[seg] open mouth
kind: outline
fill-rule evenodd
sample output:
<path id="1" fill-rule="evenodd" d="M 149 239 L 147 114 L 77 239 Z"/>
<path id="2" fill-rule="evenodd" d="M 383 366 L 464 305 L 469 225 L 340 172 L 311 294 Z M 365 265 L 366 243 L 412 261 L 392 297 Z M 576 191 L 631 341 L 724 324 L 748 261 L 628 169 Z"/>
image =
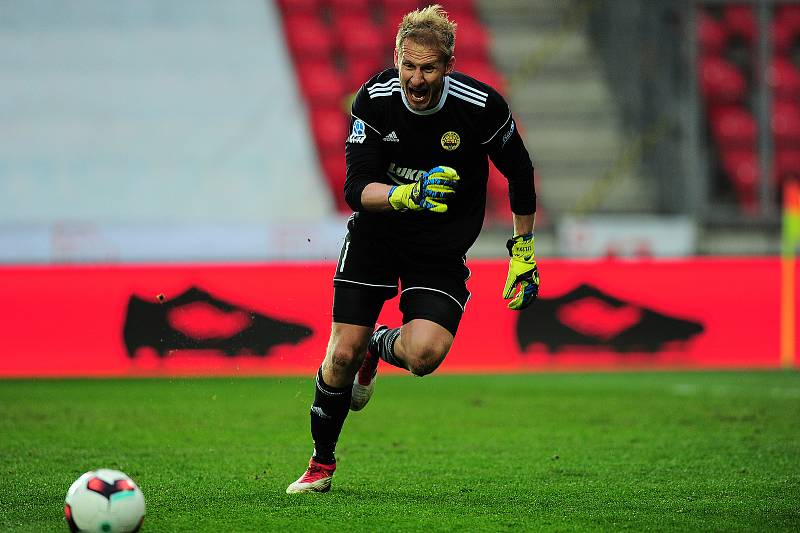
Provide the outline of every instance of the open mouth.
<path id="1" fill-rule="evenodd" d="M 412 102 L 417 104 L 425 102 L 428 96 L 429 92 L 429 88 L 415 88 L 408 86 L 408 92 L 409 98 Z"/>

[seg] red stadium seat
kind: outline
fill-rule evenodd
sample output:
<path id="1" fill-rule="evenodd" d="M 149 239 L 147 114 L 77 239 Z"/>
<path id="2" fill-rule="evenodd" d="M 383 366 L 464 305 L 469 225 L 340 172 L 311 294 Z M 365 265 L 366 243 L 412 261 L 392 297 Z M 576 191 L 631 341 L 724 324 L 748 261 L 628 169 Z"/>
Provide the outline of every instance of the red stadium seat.
<path id="1" fill-rule="evenodd" d="M 312 106 L 340 106 L 347 92 L 346 83 L 342 74 L 328 61 L 306 61 L 296 65 L 300 86 L 308 104 Z"/>
<path id="2" fill-rule="evenodd" d="M 471 60 L 483 60 L 488 61 L 490 55 L 491 37 L 489 33 L 481 23 L 475 19 L 466 18 L 457 21 L 456 40 L 455 55 L 459 58 Z"/>
<path id="3" fill-rule="evenodd" d="M 391 64 L 388 57 L 383 61 L 376 60 L 372 58 L 361 58 L 355 57 L 347 59 L 347 86 L 349 91 L 355 91 L 359 89 L 362 84 L 375 74 L 386 68 L 390 68 Z"/>
<path id="4" fill-rule="evenodd" d="M 747 213 L 755 213 L 757 209 L 757 196 L 756 191 L 759 174 L 759 167 L 757 153 L 751 149 L 733 149 L 721 151 L 721 159 L 723 169 L 733 186 L 740 207 Z"/>
<path id="5" fill-rule="evenodd" d="M 747 83 L 741 71 L 731 63 L 717 56 L 705 56 L 701 58 L 699 71 L 701 92 L 705 99 L 712 103 L 735 102 L 743 102 L 747 91 Z"/>
<path id="6" fill-rule="evenodd" d="M 459 24 L 461 20 L 468 19 L 475 20 L 477 16 L 473 0 L 438 0 L 435 2 L 430 2 L 440 4 L 448 14 L 448 18 Z"/>
<path id="7" fill-rule="evenodd" d="M 800 179 L 800 148 L 778 149 L 775 154 L 774 172 L 776 180 L 780 183 L 788 179 Z"/>
<path id="8" fill-rule="evenodd" d="M 705 54 L 721 54 L 727 42 L 728 36 L 725 25 L 719 21 L 707 14 L 701 13 L 698 20 L 698 28 L 697 28 L 700 51 Z"/>
<path id="9" fill-rule="evenodd" d="M 366 27 L 373 27 L 378 28 L 379 24 L 376 23 L 368 12 L 353 10 L 343 10 L 336 12 L 333 16 L 332 23 L 335 30 L 340 36 L 344 37 L 357 32 Z"/>
<path id="10" fill-rule="evenodd" d="M 800 5 L 796 4 L 784 4 L 777 7 L 775 15 L 775 20 L 787 26 L 795 36 L 800 32 Z"/>
<path id="11" fill-rule="evenodd" d="M 321 60 L 330 60 L 334 49 L 334 43 L 333 34 L 320 18 L 315 15 L 301 14 L 294 14 L 284 18 L 284 31 L 289 49 L 296 61 L 300 61 L 310 58 Z"/>
<path id="12" fill-rule="evenodd" d="M 338 210 L 342 212 L 351 212 L 350 208 L 346 203 L 344 199 L 343 189 L 346 176 L 346 165 L 344 151 L 343 149 L 320 157 L 320 165 L 324 173 L 334 199 Z"/>
<path id="13" fill-rule="evenodd" d="M 757 138 L 757 123 L 752 114 L 744 107 L 740 105 L 723 105 L 710 109 L 709 114 L 710 127 L 714 139 L 718 146 L 725 148 L 733 147 L 746 148 L 752 148 L 756 146 Z"/>
<path id="14" fill-rule="evenodd" d="M 326 0 L 332 11 L 336 13 L 342 13 L 346 12 L 351 13 L 362 13 L 369 14 L 372 6 L 371 0 Z"/>
<path id="15" fill-rule="evenodd" d="M 773 58 L 769 74 L 769 83 L 776 99 L 783 100 L 791 100 L 800 101 L 800 71 L 791 61 L 784 57 L 779 56 Z M 800 103 L 795 104 L 800 106 Z"/>
<path id="16" fill-rule="evenodd" d="M 404 15 L 409 12 L 404 9 L 388 9 L 383 11 L 382 18 L 382 32 L 390 39 L 392 50 L 394 47 L 394 43 L 399 24 L 400 24 Z"/>
<path id="17" fill-rule="evenodd" d="M 316 107 L 310 109 L 310 119 L 315 143 L 321 155 L 327 155 L 333 152 L 344 150 L 344 142 L 348 134 L 349 116 L 339 107 Z"/>
<path id="18" fill-rule="evenodd" d="M 774 19 L 772 25 L 771 33 L 773 52 L 776 55 L 788 55 L 794 43 L 795 38 L 798 36 L 798 32 L 786 21 L 782 19 Z"/>
<path id="19" fill-rule="evenodd" d="M 383 11 L 391 11 L 407 13 L 418 8 L 419 4 L 418 0 L 377 0 L 378 5 L 382 8 Z"/>
<path id="20" fill-rule="evenodd" d="M 508 224 L 511 219 L 512 215 L 508 193 L 508 181 L 496 167 L 489 161 L 489 175 L 487 185 L 487 196 L 486 213 L 485 218 L 487 223 Z"/>
<path id="21" fill-rule="evenodd" d="M 292 15 L 301 14 L 313 15 L 319 12 L 323 4 L 322 0 L 278 0 L 278 4 L 284 16 L 288 16 Z"/>
<path id="22" fill-rule="evenodd" d="M 772 109 L 772 127 L 776 148 L 800 147 L 800 106 L 797 102 L 787 101 L 774 101 Z"/>
<path id="23" fill-rule="evenodd" d="M 385 55 L 385 51 L 392 44 L 392 37 L 384 33 L 379 25 L 375 24 L 369 15 L 362 13 L 338 13 L 335 17 L 333 22 L 335 34 L 345 56 L 349 58 L 366 58 L 381 61 Z"/>
<path id="24" fill-rule="evenodd" d="M 752 6 L 743 4 L 733 4 L 724 7 L 723 15 L 723 19 L 728 31 L 732 36 L 741 38 L 749 43 L 755 42 L 757 38 L 757 23 L 754 11 Z"/>

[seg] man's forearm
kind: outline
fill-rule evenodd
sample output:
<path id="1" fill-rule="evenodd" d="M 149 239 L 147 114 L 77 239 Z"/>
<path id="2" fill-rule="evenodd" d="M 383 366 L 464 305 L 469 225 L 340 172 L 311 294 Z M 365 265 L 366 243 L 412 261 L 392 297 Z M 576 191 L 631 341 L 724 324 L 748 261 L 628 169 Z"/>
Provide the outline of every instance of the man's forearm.
<path id="1" fill-rule="evenodd" d="M 535 213 L 528 215 L 523 215 L 513 214 L 513 219 L 514 235 L 522 235 L 532 233 L 534 229 L 535 223 Z"/>
<path id="2" fill-rule="evenodd" d="M 392 186 L 380 183 L 374 182 L 369 184 L 362 190 L 361 199 L 361 203 L 364 210 L 376 212 L 393 210 L 388 200 L 388 194 Z"/>

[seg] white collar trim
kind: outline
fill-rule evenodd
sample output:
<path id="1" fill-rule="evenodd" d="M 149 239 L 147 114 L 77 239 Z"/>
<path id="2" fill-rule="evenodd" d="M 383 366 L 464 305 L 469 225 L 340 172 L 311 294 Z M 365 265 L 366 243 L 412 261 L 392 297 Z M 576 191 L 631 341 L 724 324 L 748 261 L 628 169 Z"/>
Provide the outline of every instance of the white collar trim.
<path id="1" fill-rule="evenodd" d="M 421 111 L 412 108 L 407 100 L 405 92 L 402 88 L 402 83 L 400 91 L 403 103 L 410 112 L 420 115 L 429 115 L 438 112 L 444 106 L 449 90 L 450 80 L 449 76 L 445 76 L 443 84 L 442 93 L 438 104 L 433 108 Z"/>

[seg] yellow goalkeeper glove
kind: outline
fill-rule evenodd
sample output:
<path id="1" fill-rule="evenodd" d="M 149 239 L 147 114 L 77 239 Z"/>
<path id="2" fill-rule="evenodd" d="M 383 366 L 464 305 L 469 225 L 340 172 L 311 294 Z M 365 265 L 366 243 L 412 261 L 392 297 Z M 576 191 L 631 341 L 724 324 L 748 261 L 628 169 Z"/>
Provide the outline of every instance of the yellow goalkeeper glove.
<path id="1" fill-rule="evenodd" d="M 389 192 L 388 199 L 391 206 L 396 210 L 411 210 L 416 211 L 427 210 L 438 213 L 443 213 L 447 211 L 447 203 L 454 195 L 460 179 L 457 173 L 452 167 L 436 166 L 414 183 L 392 187 Z"/>
<path id="2" fill-rule="evenodd" d="M 538 294 L 540 281 L 537 264 L 534 258 L 534 238 L 533 233 L 515 236 L 506 243 L 510 257 L 509 270 L 503 293 L 503 299 L 513 299 L 507 306 L 513 310 L 521 310 L 526 308 L 537 298 Z"/>

